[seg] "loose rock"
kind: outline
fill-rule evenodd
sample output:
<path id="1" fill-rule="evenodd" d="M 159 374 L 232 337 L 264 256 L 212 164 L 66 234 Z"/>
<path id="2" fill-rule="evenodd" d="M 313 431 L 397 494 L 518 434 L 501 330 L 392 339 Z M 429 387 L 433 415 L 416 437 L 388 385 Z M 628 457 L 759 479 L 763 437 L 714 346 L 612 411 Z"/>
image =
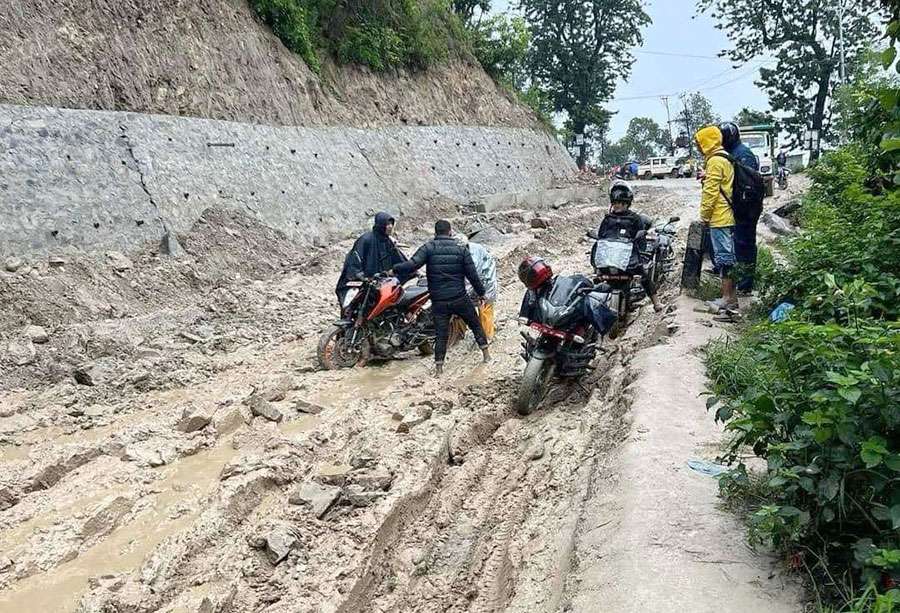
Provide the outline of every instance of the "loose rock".
<path id="1" fill-rule="evenodd" d="M 542 441 L 536 441 L 526 452 L 525 456 L 527 460 L 535 461 L 543 457 L 545 450 L 544 445 Z"/>
<path id="2" fill-rule="evenodd" d="M 762 220 L 769 229 L 775 234 L 783 236 L 789 236 L 797 233 L 797 229 L 787 220 L 771 213 L 765 212 L 762 216 Z"/>
<path id="3" fill-rule="evenodd" d="M 30 339 L 32 343 L 41 344 L 49 342 L 49 335 L 43 327 L 34 325 L 30 325 L 25 328 L 25 335 Z"/>
<path id="4" fill-rule="evenodd" d="M 535 217 L 531 219 L 530 224 L 532 229 L 545 229 L 550 227 L 550 222 L 545 218 L 539 217 Z"/>
<path id="5" fill-rule="evenodd" d="M 163 236 L 161 243 L 161 253 L 175 257 L 180 257 L 185 255 L 185 251 L 174 233 L 170 231 Z"/>
<path id="6" fill-rule="evenodd" d="M 119 272 L 123 272 L 132 268 L 133 264 L 131 260 L 121 253 L 116 251 L 111 251 L 106 253 L 106 257 L 107 257 L 113 270 Z"/>
<path id="7" fill-rule="evenodd" d="M 279 423 L 283 420 L 283 416 L 282 412 L 264 399 L 258 396 L 254 396 L 248 401 L 248 405 L 253 415 L 261 417 L 274 422 Z"/>
<path id="8" fill-rule="evenodd" d="M 293 389 L 293 379 L 288 375 L 283 375 L 277 379 L 274 384 L 261 391 L 256 392 L 256 395 L 269 402 L 275 402 L 284 400 L 288 392 Z"/>
<path id="9" fill-rule="evenodd" d="M 50 255 L 48 258 L 48 264 L 53 267 L 60 267 L 65 264 L 65 260 L 62 256 L 54 255 Z"/>
<path id="10" fill-rule="evenodd" d="M 276 566 L 286 559 L 292 549 L 299 545 L 299 540 L 292 530 L 286 527 L 276 527 L 266 535 L 266 553 L 271 563 Z"/>
<path id="11" fill-rule="evenodd" d="M 25 264 L 23 259 L 16 257 L 12 256 L 5 259 L 4 266 L 5 270 L 12 273 L 18 271 Z"/>
<path id="12" fill-rule="evenodd" d="M 309 506 L 317 518 L 322 518 L 340 496 L 341 491 L 339 487 L 324 485 L 313 482 L 307 482 L 299 486 L 296 491 L 289 496 L 288 503 L 296 505 L 304 505 Z"/>
<path id="13" fill-rule="evenodd" d="M 294 407 L 299 412 L 314 415 L 321 413 L 325 408 L 320 405 L 301 399 L 295 401 Z"/>
<path id="14" fill-rule="evenodd" d="M 397 428 L 397 432 L 402 433 L 407 433 L 414 427 L 430 419 L 432 412 L 430 407 L 420 406 L 415 408 L 415 410 L 405 416 Z"/>
<path id="15" fill-rule="evenodd" d="M 22 343 L 12 342 L 7 345 L 7 355 L 12 362 L 17 366 L 24 366 L 33 363 L 36 357 L 36 351 L 31 343 L 26 344 Z"/>
<path id="16" fill-rule="evenodd" d="M 371 491 L 365 490 L 361 485 L 349 485 L 342 488 L 341 493 L 342 497 L 351 505 L 355 507 L 365 507 L 369 506 L 385 495 L 383 492 Z"/>
<path id="17" fill-rule="evenodd" d="M 355 472 L 350 474 L 348 479 L 351 484 L 358 485 L 368 491 L 373 491 L 378 490 L 385 491 L 389 489 L 393 481 L 394 476 L 388 472 L 378 471 L 359 473 Z"/>
<path id="18" fill-rule="evenodd" d="M 211 422 L 212 416 L 201 410 L 188 407 L 183 410 L 182 419 L 177 426 L 178 431 L 188 433 L 198 431 L 206 427 Z"/>

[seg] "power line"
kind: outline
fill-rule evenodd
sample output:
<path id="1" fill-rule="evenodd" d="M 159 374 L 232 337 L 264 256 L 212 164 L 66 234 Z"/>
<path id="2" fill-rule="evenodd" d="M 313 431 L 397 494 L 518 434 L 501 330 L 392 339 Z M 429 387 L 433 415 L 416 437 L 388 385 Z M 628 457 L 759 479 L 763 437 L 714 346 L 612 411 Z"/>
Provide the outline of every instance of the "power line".
<path id="1" fill-rule="evenodd" d="M 632 51 L 635 53 L 650 55 L 673 57 L 679 57 L 699 59 L 710 59 L 722 61 L 730 61 L 726 58 L 721 56 L 711 56 L 705 55 L 687 54 L 675 52 L 653 51 L 640 49 Z"/>

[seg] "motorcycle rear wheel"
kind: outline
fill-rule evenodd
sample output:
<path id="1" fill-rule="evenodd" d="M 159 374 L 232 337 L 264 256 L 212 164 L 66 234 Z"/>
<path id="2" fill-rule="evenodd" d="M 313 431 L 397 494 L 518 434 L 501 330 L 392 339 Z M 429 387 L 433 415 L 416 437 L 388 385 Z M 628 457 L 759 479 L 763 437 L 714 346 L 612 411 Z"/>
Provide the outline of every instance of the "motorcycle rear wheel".
<path id="1" fill-rule="evenodd" d="M 337 326 L 333 326 L 320 336 L 317 351 L 317 356 L 320 367 L 326 370 L 333 370 L 358 366 L 364 366 L 368 360 L 370 350 L 368 340 L 364 338 L 356 348 L 348 347 L 345 339 L 348 328 Z"/>
<path id="2" fill-rule="evenodd" d="M 516 411 L 522 415 L 529 415 L 537 408 L 546 395 L 550 381 L 555 370 L 555 363 L 553 358 L 540 358 L 532 357 L 527 364 L 519 388 L 515 403 Z"/>

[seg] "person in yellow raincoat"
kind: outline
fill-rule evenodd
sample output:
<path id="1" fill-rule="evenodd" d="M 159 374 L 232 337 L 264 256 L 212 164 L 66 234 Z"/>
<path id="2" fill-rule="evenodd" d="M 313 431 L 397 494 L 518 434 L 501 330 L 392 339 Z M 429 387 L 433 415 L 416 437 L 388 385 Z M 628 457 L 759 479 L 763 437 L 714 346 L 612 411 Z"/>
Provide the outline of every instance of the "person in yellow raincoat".
<path id="1" fill-rule="evenodd" d="M 734 177 L 734 168 L 728 159 L 719 154 L 724 153 L 722 133 L 717 126 L 708 126 L 699 130 L 694 137 L 696 144 L 705 157 L 705 174 L 703 179 L 700 209 L 700 221 L 709 226 L 714 264 L 721 277 L 722 297 L 707 304 L 717 311 L 737 312 L 738 306 L 734 280 L 729 273 L 736 263 L 733 234 L 735 219 L 729 202 L 732 196 Z"/>
<path id="2" fill-rule="evenodd" d="M 496 260 L 483 245 L 469 241 L 465 234 L 458 234 L 457 238 L 461 244 L 467 245 L 477 271 L 486 291 L 484 298 L 484 302 L 479 309 L 479 316 L 482 326 L 489 341 L 493 339 L 495 333 L 494 314 L 494 305 L 498 296 L 499 286 L 496 265 Z M 465 324 L 457 320 L 454 324 L 454 338 L 458 341 L 465 333 Z"/>

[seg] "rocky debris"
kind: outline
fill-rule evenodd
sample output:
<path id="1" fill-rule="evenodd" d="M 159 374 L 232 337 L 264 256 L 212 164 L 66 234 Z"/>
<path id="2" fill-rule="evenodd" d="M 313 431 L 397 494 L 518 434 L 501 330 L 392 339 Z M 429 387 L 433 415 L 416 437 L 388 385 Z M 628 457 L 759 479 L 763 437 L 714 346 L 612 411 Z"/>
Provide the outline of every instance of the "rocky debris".
<path id="1" fill-rule="evenodd" d="M 341 489 L 339 487 L 324 485 L 314 482 L 306 482 L 299 486 L 296 491 L 289 495 L 288 502 L 295 505 L 304 505 L 309 506 L 317 518 L 322 518 L 325 514 L 338 499 L 341 493 Z"/>
<path id="2" fill-rule="evenodd" d="M 545 447 L 543 442 L 539 440 L 534 442 L 528 449 L 525 454 L 525 458 L 531 461 L 535 461 L 542 458 L 545 452 Z"/>
<path id="3" fill-rule="evenodd" d="M 213 339 L 210 337 L 206 337 L 198 335 L 184 331 L 179 332 L 179 336 L 191 342 L 191 343 L 200 344 L 208 342 Z"/>
<path id="4" fill-rule="evenodd" d="M 161 254 L 177 257 L 184 256 L 186 253 L 184 249 L 174 233 L 168 230 L 164 235 L 161 241 L 160 250 Z"/>
<path id="5" fill-rule="evenodd" d="M 372 453 L 365 451 L 366 452 L 361 452 L 351 457 L 349 465 L 355 469 L 362 469 L 372 467 L 377 463 L 377 458 Z"/>
<path id="6" fill-rule="evenodd" d="M 284 417 L 281 411 L 263 398 L 259 396 L 252 396 L 247 400 L 247 405 L 253 415 L 263 418 L 276 423 L 280 423 Z"/>
<path id="7" fill-rule="evenodd" d="M 12 569 L 13 563 L 11 559 L 7 557 L 0 557 L 0 573 L 4 573 Z"/>
<path id="8" fill-rule="evenodd" d="M 291 551 L 295 548 L 299 546 L 299 540 L 293 529 L 287 526 L 277 526 L 268 532 L 265 536 L 265 550 L 268 558 L 271 563 L 276 566 L 285 560 Z"/>
<path id="9" fill-rule="evenodd" d="M 60 267 L 65 265 L 66 261 L 62 256 L 56 255 L 49 255 L 48 258 L 48 264 L 52 267 Z"/>
<path id="10" fill-rule="evenodd" d="M 762 221 L 774 234 L 782 236 L 790 236 L 797 233 L 797 228 L 791 224 L 788 220 L 768 212 L 762 214 Z"/>
<path id="11" fill-rule="evenodd" d="M 43 344 L 49 342 L 49 336 L 46 330 L 42 326 L 30 325 L 25 328 L 25 336 L 29 338 L 33 344 Z"/>
<path id="12" fill-rule="evenodd" d="M 155 468 L 166 465 L 175 459 L 175 455 L 171 450 L 149 449 L 134 445 L 127 446 L 122 455 L 123 461 L 130 461 Z"/>
<path id="13" fill-rule="evenodd" d="M 314 478 L 318 482 L 331 485 L 343 485 L 353 468 L 351 465 L 327 465 L 322 466 Z"/>
<path id="14" fill-rule="evenodd" d="M 177 426 L 177 430 L 182 432 L 189 433 L 201 430 L 207 426 L 212 421 L 212 417 L 206 412 L 200 409 L 190 407 L 186 407 L 183 411 L 181 420 Z"/>
<path id="15" fill-rule="evenodd" d="M 271 385 L 259 390 L 256 390 L 253 395 L 261 398 L 269 402 L 275 402 L 284 400 L 288 392 L 292 390 L 294 386 L 293 378 L 289 375 L 282 375 Z"/>
<path id="16" fill-rule="evenodd" d="M 346 486 L 341 489 L 341 495 L 344 500 L 352 506 L 357 507 L 366 507 L 371 505 L 381 498 L 385 496 L 385 492 L 368 490 L 360 485 L 352 484 Z"/>
<path id="17" fill-rule="evenodd" d="M 23 259 L 14 256 L 10 256 L 4 260 L 4 267 L 6 271 L 12 273 L 16 272 L 23 267 L 25 263 Z"/>
<path id="18" fill-rule="evenodd" d="M 368 491 L 376 491 L 374 490 L 386 491 L 391 487 L 394 477 L 391 473 L 384 471 L 370 471 L 372 472 L 351 473 L 348 477 L 348 483 L 352 485 L 357 485 Z"/>
<path id="19" fill-rule="evenodd" d="M 7 486 L 0 486 L 0 512 L 17 505 L 20 499 L 19 496 L 15 493 L 11 487 Z"/>
<path id="20" fill-rule="evenodd" d="M 408 433 L 413 428 L 423 423 L 431 418 L 432 412 L 431 407 L 419 405 L 421 406 L 412 407 L 412 409 L 408 414 L 404 415 L 400 423 L 397 427 L 397 433 Z"/>
<path id="21" fill-rule="evenodd" d="M 117 251 L 110 251 L 105 254 L 109 262 L 112 269 L 117 272 L 123 272 L 132 269 L 133 265 L 132 261 L 123 254 Z"/>
<path id="22" fill-rule="evenodd" d="M 548 219 L 540 217 L 533 217 L 530 222 L 530 227 L 533 229 L 546 229 L 550 227 L 550 223 Z"/>
<path id="23" fill-rule="evenodd" d="M 774 214 L 780 217 L 792 220 L 795 219 L 796 213 L 800 210 L 802 205 L 800 199 L 795 199 L 777 208 L 773 212 Z"/>
<path id="24" fill-rule="evenodd" d="M 17 366 L 25 366 L 34 362 L 36 358 L 36 351 L 31 343 L 26 344 L 24 343 L 10 342 L 7 346 L 7 357 Z"/>
<path id="25" fill-rule="evenodd" d="M 294 404 L 294 408 L 299 412 L 314 415 L 321 413 L 326 408 L 322 406 L 302 399 L 297 399 Z"/>
<path id="26" fill-rule="evenodd" d="M 115 361 L 111 358 L 102 358 L 92 362 L 84 364 L 76 368 L 73 372 L 73 377 L 78 384 L 89 386 L 96 386 L 111 383 L 115 375 Z"/>
<path id="27" fill-rule="evenodd" d="M 218 408 L 212 417 L 212 425 L 219 434 L 227 434 L 236 430 L 241 426 L 252 421 L 253 415 L 247 408 L 234 406 L 226 406 Z"/>

